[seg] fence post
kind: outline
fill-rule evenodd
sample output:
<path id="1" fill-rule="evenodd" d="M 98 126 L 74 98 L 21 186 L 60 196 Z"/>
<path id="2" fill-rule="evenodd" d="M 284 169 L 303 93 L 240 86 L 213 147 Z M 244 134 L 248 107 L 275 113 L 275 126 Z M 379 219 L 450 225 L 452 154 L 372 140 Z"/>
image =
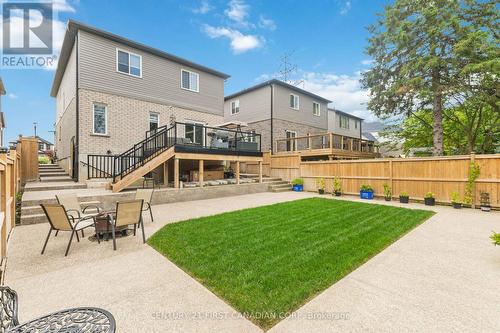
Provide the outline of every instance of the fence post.
<path id="1" fill-rule="evenodd" d="M 391 159 L 389 162 L 389 173 L 390 189 L 392 193 L 394 189 L 393 186 L 393 162 Z"/>
<path id="2" fill-rule="evenodd" d="M 471 191 L 472 201 L 471 205 L 472 209 L 475 209 L 476 207 L 476 180 L 474 180 Z M 470 178 L 470 176 L 471 168 L 474 167 L 475 161 L 475 153 L 473 150 L 470 154 L 470 163 L 468 173 Z"/>

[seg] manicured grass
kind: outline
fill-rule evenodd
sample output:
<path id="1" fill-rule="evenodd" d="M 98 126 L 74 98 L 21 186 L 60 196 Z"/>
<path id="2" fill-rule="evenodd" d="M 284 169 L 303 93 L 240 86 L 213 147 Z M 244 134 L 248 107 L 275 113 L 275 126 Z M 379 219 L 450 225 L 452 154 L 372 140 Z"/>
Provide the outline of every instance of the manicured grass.
<path id="1" fill-rule="evenodd" d="M 149 239 L 149 244 L 253 321 L 267 330 L 280 320 L 279 316 L 296 309 L 313 296 L 322 291 L 355 269 L 413 228 L 431 216 L 433 212 L 328 199 L 313 198 L 220 214 L 167 225 Z"/>

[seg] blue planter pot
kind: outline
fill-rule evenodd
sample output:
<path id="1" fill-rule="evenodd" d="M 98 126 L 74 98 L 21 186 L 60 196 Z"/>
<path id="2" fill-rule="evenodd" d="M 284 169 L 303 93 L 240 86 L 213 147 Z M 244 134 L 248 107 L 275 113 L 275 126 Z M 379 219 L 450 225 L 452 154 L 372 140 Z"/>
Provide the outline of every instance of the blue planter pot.
<path id="1" fill-rule="evenodd" d="M 294 191 L 300 192 L 303 191 L 303 185 L 293 185 L 292 190 L 293 188 L 293 192 Z"/>
<path id="2" fill-rule="evenodd" d="M 369 200 L 373 199 L 373 192 L 371 191 L 360 191 L 360 198 L 363 199 L 371 199 Z"/>

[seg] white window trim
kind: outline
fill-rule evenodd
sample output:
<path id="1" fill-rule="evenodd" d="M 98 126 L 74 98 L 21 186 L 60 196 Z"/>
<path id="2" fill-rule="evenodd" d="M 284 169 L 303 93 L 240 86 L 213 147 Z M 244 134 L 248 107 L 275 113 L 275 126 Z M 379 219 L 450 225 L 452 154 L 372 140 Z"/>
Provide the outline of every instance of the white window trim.
<path id="1" fill-rule="evenodd" d="M 235 100 L 231 101 L 230 106 L 230 113 L 231 115 L 235 115 L 239 113 L 240 111 L 240 103 L 239 99 L 237 100 Z M 238 111 L 233 113 L 233 103 L 235 103 L 238 102 Z"/>
<path id="2" fill-rule="evenodd" d="M 160 125 L 160 114 L 157 112 L 150 111 L 149 114 L 150 117 L 152 113 L 157 115 L 157 126 L 159 129 Z M 151 123 L 151 119 L 149 116 L 148 121 L 148 127 L 149 129 Z"/>
<path id="3" fill-rule="evenodd" d="M 319 117 L 321 116 L 321 103 L 314 101 L 313 102 L 313 115 Z M 315 114 L 314 111 L 314 104 L 317 104 L 318 106 L 318 114 Z"/>
<path id="4" fill-rule="evenodd" d="M 199 85 L 199 80 L 200 74 L 196 72 L 181 68 L 180 75 L 180 85 L 181 89 L 193 92 L 195 92 L 199 93 L 200 86 Z M 197 90 L 192 89 L 184 88 L 182 84 L 182 74 L 183 72 L 187 72 L 191 74 L 196 74 L 197 80 Z"/>
<path id="5" fill-rule="evenodd" d="M 291 109 L 298 111 L 300 110 L 300 97 L 299 95 L 291 94 L 290 95 L 290 96 L 294 96 L 294 100 L 296 96 L 297 100 L 297 104 L 296 107 L 294 107 L 290 106 Z"/>
<path id="6" fill-rule="evenodd" d="M 116 48 L 116 72 L 120 74 L 126 75 L 138 78 L 142 78 L 143 70 L 142 56 L 138 54 L 131 52 L 130 51 L 118 48 Z M 119 67 L 118 56 L 119 51 L 126 53 L 129 55 L 129 73 L 124 73 L 126 72 L 119 71 Z M 140 75 L 135 75 L 130 73 L 130 55 L 138 56 L 140 61 Z"/>
<path id="7" fill-rule="evenodd" d="M 108 108 L 106 104 L 100 103 L 93 103 L 92 112 L 92 133 L 93 135 L 102 136 L 108 136 Z M 105 133 L 96 133 L 95 130 L 95 108 L 96 104 L 98 106 L 103 106 L 105 110 Z"/>
<path id="8" fill-rule="evenodd" d="M 289 151 L 296 151 L 297 149 L 297 139 L 292 140 L 288 140 L 285 142 L 289 142 L 291 145 L 291 150 Z M 287 130 L 285 130 L 285 139 L 288 139 L 287 137 L 287 133 L 292 133 L 294 134 L 293 138 L 296 138 L 298 135 L 297 131 Z M 289 139 L 293 139 L 292 138 L 293 137 L 289 138 Z"/>

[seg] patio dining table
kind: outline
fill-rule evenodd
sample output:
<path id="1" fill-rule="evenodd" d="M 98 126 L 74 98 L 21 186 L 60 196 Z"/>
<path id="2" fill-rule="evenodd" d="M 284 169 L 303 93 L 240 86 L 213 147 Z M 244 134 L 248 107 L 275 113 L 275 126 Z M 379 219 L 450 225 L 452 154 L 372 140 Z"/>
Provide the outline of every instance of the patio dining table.
<path id="1" fill-rule="evenodd" d="M 23 324 L 13 327 L 6 332 L 11 333 L 86 333 L 114 333 L 116 330 L 116 324 L 113 315 L 107 311 L 103 309 L 92 307 L 80 307 L 60 311 L 40 317 Z"/>

